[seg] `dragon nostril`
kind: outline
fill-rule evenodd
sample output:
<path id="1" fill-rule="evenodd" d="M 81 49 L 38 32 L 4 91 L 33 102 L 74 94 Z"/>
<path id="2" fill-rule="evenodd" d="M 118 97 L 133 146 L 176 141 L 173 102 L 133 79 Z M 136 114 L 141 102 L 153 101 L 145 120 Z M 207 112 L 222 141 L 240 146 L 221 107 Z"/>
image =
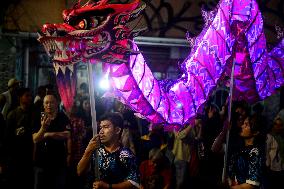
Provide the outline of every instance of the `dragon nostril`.
<path id="1" fill-rule="evenodd" d="M 54 24 L 45 23 L 47 24 L 44 24 L 42 28 L 42 32 L 47 35 L 53 35 L 56 30 L 56 28 L 52 25 Z"/>

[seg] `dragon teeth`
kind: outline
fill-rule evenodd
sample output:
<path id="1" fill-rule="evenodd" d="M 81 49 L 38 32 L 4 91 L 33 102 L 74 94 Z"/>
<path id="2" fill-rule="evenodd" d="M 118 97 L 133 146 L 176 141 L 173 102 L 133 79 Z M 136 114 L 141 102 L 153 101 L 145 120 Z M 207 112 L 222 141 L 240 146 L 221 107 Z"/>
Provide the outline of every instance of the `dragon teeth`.
<path id="1" fill-rule="evenodd" d="M 47 48 L 47 47 L 46 43 L 43 43 L 44 48 L 46 52 L 48 55 L 49 56 L 51 56 Z"/>
<path id="2" fill-rule="evenodd" d="M 62 58 L 64 59 L 68 59 L 68 57 L 65 50 L 62 52 Z"/>
<path id="3" fill-rule="evenodd" d="M 48 30 L 46 32 L 46 36 L 51 36 Z"/>
<path id="4" fill-rule="evenodd" d="M 55 41 L 57 48 L 62 51 L 64 50 L 64 46 L 62 42 Z"/>

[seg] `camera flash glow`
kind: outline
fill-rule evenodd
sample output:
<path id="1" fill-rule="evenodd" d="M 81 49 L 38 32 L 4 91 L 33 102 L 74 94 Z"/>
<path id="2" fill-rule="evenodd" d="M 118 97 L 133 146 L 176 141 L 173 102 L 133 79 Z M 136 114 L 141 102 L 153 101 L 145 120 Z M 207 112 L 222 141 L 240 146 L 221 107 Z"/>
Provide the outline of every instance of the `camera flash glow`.
<path id="1" fill-rule="evenodd" d="M 107 75 L 105 76 L 101 79 L 99 83 L 99 87 L 104 90 L 108 90 L 110 87 L 109 81 Z"/>

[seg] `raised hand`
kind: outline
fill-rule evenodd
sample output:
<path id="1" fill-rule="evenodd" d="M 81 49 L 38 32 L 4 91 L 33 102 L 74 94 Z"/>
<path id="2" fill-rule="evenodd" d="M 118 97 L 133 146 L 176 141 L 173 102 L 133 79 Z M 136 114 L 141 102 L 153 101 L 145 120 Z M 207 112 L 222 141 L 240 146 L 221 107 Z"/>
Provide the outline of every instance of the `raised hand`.
<path id="1" fill-rule="evenodd" d="M 91 152 L 92 153 L 95 149 L 99 148 L 100 144 L 100 141 L 98 133 L 97 135 L 96 135 L 92 138 L 88 144 L 88 145 L 85 151 L 87 152 Z"/>
<path id="2" fill-rule="evenodd" d="M 51 120 L 52 119 L 48 118 L 50 117 L 45 114 L 44 113 L 41 117 L 41 126 L 45 131 L 47 129 L 50 124 Z"/>

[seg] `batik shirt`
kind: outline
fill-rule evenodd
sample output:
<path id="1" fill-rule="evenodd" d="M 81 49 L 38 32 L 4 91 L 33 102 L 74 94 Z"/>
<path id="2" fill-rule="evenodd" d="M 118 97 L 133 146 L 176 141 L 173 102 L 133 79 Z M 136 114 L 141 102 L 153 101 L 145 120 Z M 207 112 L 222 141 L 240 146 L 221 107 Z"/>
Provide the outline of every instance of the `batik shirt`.
<path id="1" fill-rule="evenodd" d="M 98 161 L 100 176 L 100 180 L 110 184 L 114 184 L 119 183 L 124 181 L 128 181 L 132 184 L 138 188 L 139 188 L 139 183 L 140 179 L 139 176 L 139 172 L 135 156 L 131 151 L 130 149 L 124 147 L 120 147 L 117 151 L 111 153 L 107 151 L 104 147 L 100 147 L 98 150 Z"/>
<path id="2" fill-rule="evenodd" d="M 252 146 L 247 146 L 237 153 L 233 154 L 231 158 L 229 164 L 229 176 L 232 181 L 239 184 L 247 183 L 255 186 L 259 186 L 260 185 L 261 175 L 261 171 L 263 167 L 263 154 L 262 154 L 260 149 Z"/>

